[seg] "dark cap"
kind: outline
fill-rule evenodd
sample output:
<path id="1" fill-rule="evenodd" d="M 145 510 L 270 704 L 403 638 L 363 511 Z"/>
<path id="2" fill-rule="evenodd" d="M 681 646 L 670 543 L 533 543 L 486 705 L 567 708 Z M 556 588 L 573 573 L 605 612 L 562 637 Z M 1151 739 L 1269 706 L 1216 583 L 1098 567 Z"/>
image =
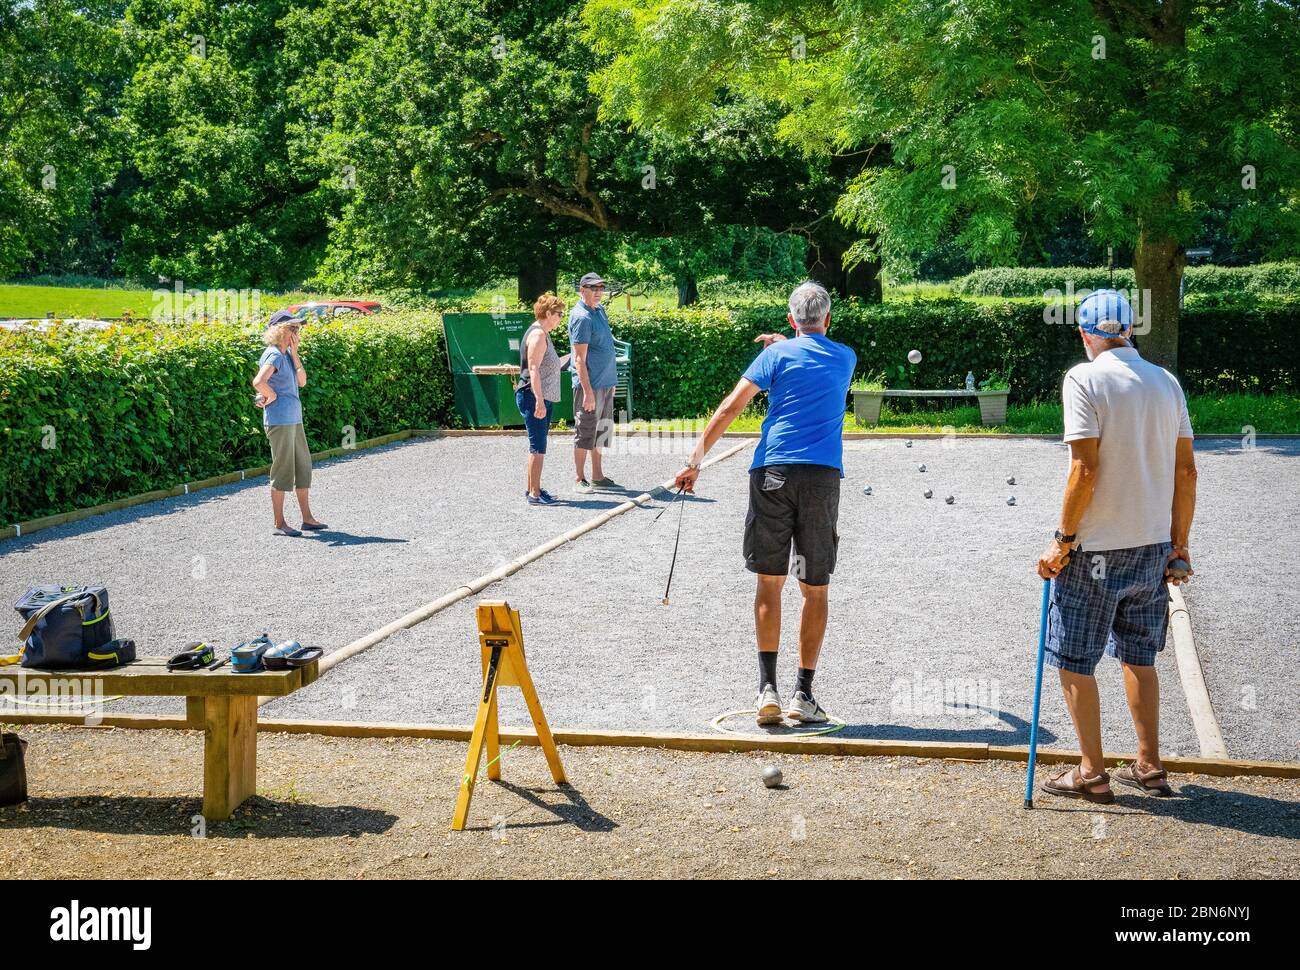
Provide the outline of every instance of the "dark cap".
<path id="1" fill-rule="evenodd" d="M 579 290 L 583 287 L 591 286 L 604 285 L 605 281 L 601 278 L 599 274 L 592 272 L 582 276 L 578 284 Z"/>

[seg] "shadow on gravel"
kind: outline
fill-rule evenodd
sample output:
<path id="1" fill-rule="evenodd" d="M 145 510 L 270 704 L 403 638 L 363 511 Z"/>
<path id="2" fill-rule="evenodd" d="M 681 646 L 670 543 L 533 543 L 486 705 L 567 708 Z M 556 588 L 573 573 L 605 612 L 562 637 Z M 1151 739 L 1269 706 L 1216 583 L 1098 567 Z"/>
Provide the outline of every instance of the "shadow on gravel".
<path id="1" fill-rule="evenodd" d="M 314 532 L 304 532 L 304 538 L 309 538 L 322 543 L 330 547 L 342 547 L 381 544 L 408 543 L 410 539 L 375 536 L 356 535 L 333 529 Z"/>
<path id="2" fill-rule="evenodd" d="M 554 820 L 537 822 L 507 823 L 505 827 L 520 829 L 549 827 L 569 824 L 583 832 L 598 833 L 609 833 L 618 827 L 616 823 L 593 808 L 581 793 L 569 784 L 550 788 L 527 788 L 502 780 L 487 782 L 503 788 L 532 805 L 554 815 Z M 541 795 L 562 795 L 568 802 L 554 803 L 543 799 Z M 488 831 L 490 826 L 467 826 L 467 830 Z"/>
<path id="3" fill-rule="evenodd" d="M 1208 825 L 1254 835 L 1273 836 L 1300 841 L 1300 802 L 1210 788 L 1194 785 L 1176 786 L 1176 796 L 1169 798 L 1156 798 L 1137 793 L 1131 794 L 1121 786 L 1117 791 L 1117 801 L 1127 808 L 1138 809 L 1149 815 L 1169 818 L 1190 824 Z"/>
<path id="4" fill-rule="evenodd" d="M 885 724 L 867 725 L 848 725 L 834 736 L 878 740 L 898 740 L 987 744 L 1009 746 L 1028 745 L 1030 729 L 1029 722 L 1006 711 L 972 707 L 953 709 L 958 710 L 982 710 L 996 717 L 1005 727 L 993 727 L 984 722 L 980 727 L 965 729 L 920 728 L 904 725 Z M 1046 747 L 1060 738 L 1040 722 L 1037 743 Z"/>
<path id="5" fill-rule="evenodd" d="M 23 807 L 0 809 L 0 831 L 21 828 L 64 829 L 124 835 L 192 835 L 202 808 L 199 798 L 69 796 L 53 798 L 31 798 Z M 206 838 L 341 838 L 383 833 L 392 828 L 398 818 L 384 811 L 348 806 L 315 806 L 294 801 L 286 802 L 255 795 L 242 805 L 230 820 L 207 824 Z"/>

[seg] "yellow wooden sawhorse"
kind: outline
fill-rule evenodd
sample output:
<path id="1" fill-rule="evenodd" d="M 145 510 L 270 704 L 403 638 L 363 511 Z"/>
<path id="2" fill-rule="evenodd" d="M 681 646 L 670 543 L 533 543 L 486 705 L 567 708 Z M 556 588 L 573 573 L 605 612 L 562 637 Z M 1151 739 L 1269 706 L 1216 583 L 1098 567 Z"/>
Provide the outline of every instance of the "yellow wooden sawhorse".
<path id="1" fill-rule="evenodd" d="M 499 780 L 501 776 L 497 688 L 503 685 L 520 687 L 555 784 L 566 784 L 566 779 L 553 736 L 548 725 L 525 661 L 519 613 L 503 601 L 482 601 L 476 609 L 481 649 L 483 688 L 468 751 L 465 771 L 459 790 L 451 830 L 464 830 L 484 749 L 488 756 L 487 775 L 490 780 Z"/>

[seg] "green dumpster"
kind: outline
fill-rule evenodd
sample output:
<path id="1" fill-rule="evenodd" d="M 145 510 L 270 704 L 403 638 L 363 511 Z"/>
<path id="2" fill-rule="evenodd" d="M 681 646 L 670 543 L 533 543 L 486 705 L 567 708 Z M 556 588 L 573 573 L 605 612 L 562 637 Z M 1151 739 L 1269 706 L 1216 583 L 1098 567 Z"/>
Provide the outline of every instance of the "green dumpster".
<path id="1" fill-rule="evenodd" d="M 514 399 L 521 340 L 534 319 L 528 312 L 498 313 L 446 313 L 442 316 L 450 369 L 453 379 L 455 408 L 468 427 L 521 427 L 524 423 Z M 571 383 L 567 370 L 561 382 L 561 400 L 553 409 L 553 420 L 564 420 L 572 424 L 573 408 Z M 492 372 L 503 365 L 513 368 L 507 372 Z"/>

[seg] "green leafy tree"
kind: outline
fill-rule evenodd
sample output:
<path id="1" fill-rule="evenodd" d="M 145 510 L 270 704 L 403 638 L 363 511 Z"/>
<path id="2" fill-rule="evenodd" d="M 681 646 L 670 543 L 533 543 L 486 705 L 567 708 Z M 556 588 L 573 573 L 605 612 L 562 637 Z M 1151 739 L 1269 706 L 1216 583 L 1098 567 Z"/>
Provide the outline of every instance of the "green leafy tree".
<path id="1" fill-rule="evenodd" d="M 840 209 L 849 222 L 874 231 L 885 254 L 935 243 L 951 231 L 977 262 L 1014 262 L 1025 243 L 1026 226 L 1081 214 L 1090 237 L 1099 244 L 1133 247 L 1137 287 L 1149 297 L 1150 333 L 1142 339 L 1146 354 L 1176 367 L 1184 247 L 1196 241 L 1206 210 L 1228 198 L 1233 209 L 1229 230 L 1240 240 L 1270 233 L 1282 249 L 1295 240 L 1300 159 L 1295 136 L 1300 59 L 1300 8 L 1289 2 L 1192 3 L 1185 0 L 846 0 L 841 14 L 862 26 L 850 43 L 851 65 L 843 80 L 857 107 L 846 123 L 850 139 L 890 141 L 894 164 L 865 172 L 851 185 Z"/>
<path id="2" fill-rule="evenodd" d="M 113 181 L 118 169 L 114 118 L 125 76 L 119 4 L 97 2 L 72 4 L 66 0 L 7 1 L 0 6 L 0 279 L 27 272 L 93 272 L 105 270 L 112 259 L 112 250 L 99 228 L 114 199 Z"/>
<path id="3" fill-rule="evenodd" d="M 1228 209 L 1221 231 L 1240 245 L 1260 247 L 1270 257 L 1296 252 L 1300 165 L 1296 137 L 1300 67 L 1300 9 L 1293 0 L 1196 3 L 1183 0 L 765 0 L 588 0 L 585 16 L 593 45 L 614 56 L 593 81 L 611 115 L 629 118 L 637 128 L 685 135 L 729 99 L 757 100 L 780 107 L 779 139 L 844 162 L 866 156 L 856 169 L 842 168 L 849 182 L 838 216 L 865 235 L 847 254 L 850 261 L 878 256 L 903 265 L 953 239 L 978 264 L 1038 261 L 1053 248 L 1051 227 L 1081 221 L 1091 249 L 1132 252 L 1140 290 L 1149 294 L 1146 352 L 1165 363 L 1175 363 L 1184 247 L 1197 241 L 1209 209 Z"/>
<path id="4" fill-rule="evenodd" d="M 827 0 L 588 0 L 582 14 L 589 43 L 606 58 L 590 82 L 600 96 L 602 116 L 624 121 L 662 143 L 690 145 L 708 141 L 715 130 L 740 130 L 774 143 L 768 154 L 779 158 L 783 145 L 798 155 L 806 175 L 805 218 L 787 227 L 805 240 L 808 274 L 843 294 L 880 299 L 879 262 L 871 257 L 846 265 L 845 255 L 860 234 L 835 216 L 835 203 L 847 182 L 866 166 L 888 163 L 888 146 L 852 142 L 847 125 L 855 108 L 841 81 L 849 68 L 848 43 L 851 36 L 834 3 Z"/>
<path id="5" fill-rule="evenodd" d="M 121 104 L 122 125 L 137 186 L 126 202 L 131 218 L 124 234 L 121 268 L 142 279 L 162 276 L 201 286 L 269 286 L 296 283 L 313 269 L 324 243 L 328 194 L 320 191 L 321 170 L 291 154 L 287 132 L 297 117 L 285 94 L 296 69 L 281 53 L 286 41 L 281 22 L 292 8 L 289 0 L 226 3 L 219 0 L 131 0 L 125 15 L 136 67 Z"/>
<path id="6" fill-rule="evenodd" d="M 579 4 L 565 0 L 540 0 L 526 4 L 464 0 L 395 4 L 382 0 L 328 0 L 316 9 L 300 8 L 292 19 L 288 56 L 297 64 L 316 56 L 290 90 L 305 119 L 294 138 L 327 171 L 340 208 L 319 277 L 332 285 L 401 286 L 423 289 L 476 284 L 517 273 L 521 300 L 557 286 L 557 269 L 609 253 L 626 233 L 643 238 L 682 237 L 710 249 L 708 233 L 726 225 L 787 231 L 815 218 L 816 203 L 828 209 L 838 193 L 797 155 L 768 135 L 770 124 L 748 126 L 753 114 L 720 119 L 692 141 L 657 139 L 598 116 L 599 101 L 587 85 L 601 58 L 583 38 Z M 684 272 L 692 260 L 676 261 Z"/>

